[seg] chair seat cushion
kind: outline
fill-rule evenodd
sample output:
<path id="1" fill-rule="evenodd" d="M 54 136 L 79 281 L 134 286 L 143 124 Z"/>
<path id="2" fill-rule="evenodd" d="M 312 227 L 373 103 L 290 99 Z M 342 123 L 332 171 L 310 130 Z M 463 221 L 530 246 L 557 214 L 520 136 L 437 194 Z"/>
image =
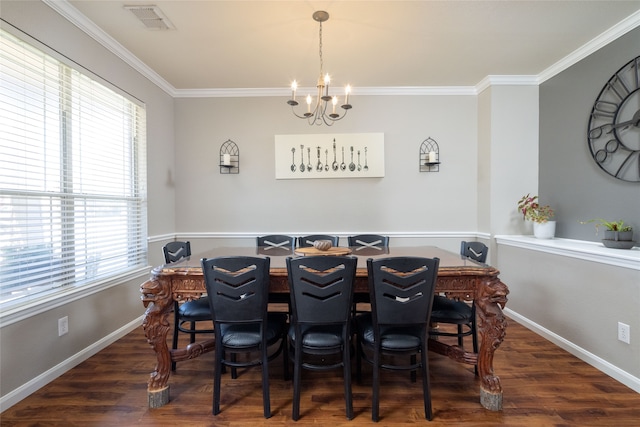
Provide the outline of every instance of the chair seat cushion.
<path id="1" fill-rule="evenodd" d="M 457 323 L 464 324 L 472 322 L 473 311 L 471 306 L 463 302 L 452 300 L 442 296 L 435 296 L 434 299 L 432 312 L 430 318 L 432 322 L 453 323 Z"/>
<path id="2" fill-rule="evenodd" d="M 318 348 L 337 347 L 342 345 L 342 325 L 316 325 L 312 326 L 306 325 L 301 325 L 301 332 L 303 337 L 302 346 L 310 348 Z M 289 338 L 294 343 L 296 339 L 294 327 L 291 325 L 288 332 Z"/>
<path id="3" fill-rule="evenodd" d="M 382 349 L 393 351 L 404 351 L 419 348 L 421 340 L 420 337 L 421 329 L 418 327 L 386 326 L 380 326 L 381 345 Z M 363 343 L 368 346 L 374 346 L 375 340 L 372 315 L 369 312 L 356 317 L 356 323 L 359 336 Z"/>
<path id="4" fill-rule="evenodd" d="M 208 297 L 203 297 L 196 300 L 186 302 L 180 305 L 178 309 L 178 315 L 181 320 L 188 321 L 200 321 L 211 320 L 212 318 Z"/>
<path id="5" fill-rule="evenodd" d="M 246 348 L 255 347 L 260 344 L 260 326 L 258 323 L 244 324 L 227 324 L 221 323 L 220 328 L 222 337 L 221 338 L 224 346 L 234 348 Z M 270 345 L 276 342 L 280 337 L 285 328 L 287 317 L 286 313 L 269 313 L 268 316 L 267 326 L 265 331 L 267 344 Z"/>

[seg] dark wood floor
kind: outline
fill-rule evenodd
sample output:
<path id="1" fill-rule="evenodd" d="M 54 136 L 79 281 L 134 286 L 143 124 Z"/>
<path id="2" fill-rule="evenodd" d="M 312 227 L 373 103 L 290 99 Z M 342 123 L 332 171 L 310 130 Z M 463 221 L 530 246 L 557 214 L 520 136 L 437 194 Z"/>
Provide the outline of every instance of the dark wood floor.
<path id="1" fill-rule="evenodd" d="M 282 364 L 277 361 L 270 363 L 272 419 L 263 419 L 259 369 L 241 371 L 238 379 L 222 378 L 222 413 L 214 417 L 211 413 L 213 352 L 198 359 L 179 363 L 177 373 L 171 377 L 170 403 L 159 409 L 149 409 L 147 403 L 146 380 L 155 363 L 153 354 L 139 328 L 0 415 L 1 426 L 172 426 L 177 425 L 242 427 L 298 425 L 303 426 L 352 426 L 371 425 L 370 410 L 371 391 L 368 366 L 363 385 L 353 384 L 355 417 L 351 422 L 345 419 L 341 372 L 304 372 L 300 420 L 296 423 L 291 420 L 292 383 L 282 381 Z M 430 361 L 434 419 L 429 425 L 439 426 L 640 426 L 640 395 L 511 320 L 505 341 L 496 354 L 495 369 L 502 381 L 504 392 L 504 410 L 499 412 L 489 412 L 479 405 L 479 383 L 472 368 L 431 353 Z M 408 375 L 401 373 L 383 373 L 379 426 L 398 426 L 425 423 L 420 382 L 411 383 Z"/>

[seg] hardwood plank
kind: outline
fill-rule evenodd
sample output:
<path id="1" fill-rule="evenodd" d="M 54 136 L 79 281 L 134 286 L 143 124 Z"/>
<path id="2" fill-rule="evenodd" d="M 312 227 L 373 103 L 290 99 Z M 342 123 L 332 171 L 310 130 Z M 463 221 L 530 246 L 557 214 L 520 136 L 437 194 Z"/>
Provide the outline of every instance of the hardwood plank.
<path id="1" fill-rule="evenodd" d="M 22 401 L 0 414 L 1 426 L 172 426 L 177 425 L 234 427 L 291 426 L 292 383 L 283 381 L 281 359 L 270 363 L 272 419 L 263 419 L 259 369 L 241 370 L 236 380 L 223 376 L 221 403 L 222 413 L 215 417 L 211 414 L 214 353 L 208 353 L 197 359 L 178 363 L 177 371 L 170 379 L 170 403 L 158 409 L 148 409 L 146 382 L 155 360 L 141 327 L 76 367 Z M 430 353 L 430 369 L 434 417 L 431 426 L 638 426 L 640 422 L 640 395 L 520 325 L 510 319 L 506 339 L 496 354 L 494 365 L 504 388 L 504 409 L 500 412 L 487 411 L 479 404 L 479 380 L 475 377 L 471 366 L 459 364 L 439 355 Z M 364 364 L 363 384 L 353 383 L 354 420 L 345 419 L 341 372 L 303 372 L 301 403 L 301 418 L 295 425 L 330 425 L 334 427 L 372 425 L 370 410 L 371 390 L 370 367 Z M 408 374 L 383 372 L 379 425 L 405 426 L 426 423 L 422 407 L 421 382 L 411 383 Z"/>

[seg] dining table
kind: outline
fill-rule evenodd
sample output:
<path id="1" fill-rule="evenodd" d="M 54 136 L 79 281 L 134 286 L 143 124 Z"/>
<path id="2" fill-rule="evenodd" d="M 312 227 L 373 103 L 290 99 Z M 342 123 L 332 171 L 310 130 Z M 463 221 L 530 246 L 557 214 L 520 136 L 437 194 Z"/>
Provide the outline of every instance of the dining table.
<path id="1" fill-rule="evenodd" d="M 457 345 L 450 345 L 438 339 L 429 339 L 429 350 L 446 356 L 458 362 L 477 366 L 477 371 L 480 381 L 479 402 L 484 408 L 494 411 L 502 410 L 503 391 L 500 379 L 494 372 L 493 365 L 494 354 L 504 339 L 507 323 L 502 310 L 507 302 L 508 288 L 499 278 L 499 271 L 490 265 L 477 262 L 453 252 L 434 246 L 366 247 L 339 247 L 335 256 L 357 256 L 356 282 L 354 292 L 368 295 L 369 289 L 367 267 L 367 259 L 410 256 L 440 259 L 435 293 L 457 300 L 475 304 L 479 345 L 477 354 Z M 196 253 L 177 262 L 163 265 L 153 268 L 149 279 L 140 286 L 141 299 L 146 309 L 142 324 L 147 341 L 155 352 L 157 363 L 148 381 L 148 403 L 151 408 L 161 407 L 169 402 L 169 379 L 171 372 L 171 363 L 195 358 L 214 349 L 215 338 L 199 340 L 182 348 L 170 349 L 167 343 L 167 336 L 172 327 L 171 314 L 175 301 L 181 302 L 195 300 L 206 294 L 201 259 L 225 256 L 249 256 L 270 257 L 270 295 L 289 294 L 286 257 L 318 255 L 312 252 L 280 247 L 217 247 L 200 253 Z"/>

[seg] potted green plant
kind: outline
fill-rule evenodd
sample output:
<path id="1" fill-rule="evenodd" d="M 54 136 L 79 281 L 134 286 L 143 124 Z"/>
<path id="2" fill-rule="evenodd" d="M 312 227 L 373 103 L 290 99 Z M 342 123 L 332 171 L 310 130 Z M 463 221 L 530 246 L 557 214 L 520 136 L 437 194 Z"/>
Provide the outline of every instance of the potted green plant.
<path id="1" fill-rule="evenodd" d="M 548 239 L 554 237 L 555 233 L 555 227 L 556 223 L 552 219 L 555 215 L 554 210 L 548 205 L 540 205 L 538 201 L 538 196 L 532 196 L 528 193 L 518 201 L 518 209 L 522 214 L 524 219 L 533 222 L 534 236 L 538 238 Z"/>
<path id="2" fill-rule="evenodd" d="M 625 224 L 623 220 L 613 221 L 609 221 L 599 218 L 586 221 L 582 221 L 583 224 L 590 223 L 595 223 L 596 231 L 597 236 L 600 227 L 604 227 L 604 236 L 603 243 L 605 247 L 624 249 L 629 249 L 634 246 L 635 242 L 633 240 L 633 230 L 631 226 Z"/>

